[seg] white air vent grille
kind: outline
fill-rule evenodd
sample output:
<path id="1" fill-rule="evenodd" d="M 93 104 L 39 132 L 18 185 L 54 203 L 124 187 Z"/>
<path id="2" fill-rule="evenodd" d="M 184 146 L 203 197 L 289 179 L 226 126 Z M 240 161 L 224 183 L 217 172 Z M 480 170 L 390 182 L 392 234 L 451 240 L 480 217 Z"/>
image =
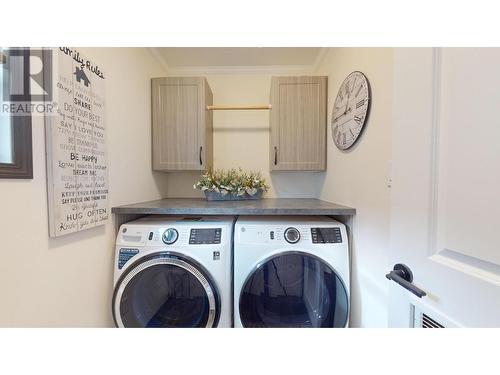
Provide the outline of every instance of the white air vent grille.
<path id="1" fill-rule="evenodd" d="M 426 313 L 423 312 L 419 307 L 415 306 L 414 307 L 414 328 L 445 328 L 445 325 L 437 321 L 437 320 Z"/>
<path id="2" fill-rule="evenodd" d="M 421 319 L 421 328 L 444 328 L 444 326 L 432 318 L 425 314 L 422 314 Z"/>

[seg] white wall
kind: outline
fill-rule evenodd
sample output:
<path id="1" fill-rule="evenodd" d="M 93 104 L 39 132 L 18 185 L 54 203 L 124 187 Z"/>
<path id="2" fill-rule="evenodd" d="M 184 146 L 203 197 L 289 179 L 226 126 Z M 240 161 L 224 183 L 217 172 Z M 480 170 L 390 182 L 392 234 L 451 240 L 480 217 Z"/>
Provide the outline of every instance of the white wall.
<path id="1" fill-rule="evenodd" d="M 318 197 L 321 188 L 323 173 L 305 172 L 277 172 L 269 173 L 269 111 L 214 111 L 214 168 L 222 168 L 226 169 L 242 167 L 243 169 L 260 171 L 272 187 L 265 197 Z M 236 105 L 241 104 L 268 104 L 271 81 L 271 75 L 230 75 L 222 74 L 220 75 L 208 75 L 207 79 L 212 90 L 214 104 Z M 199 176 L 200 172 L 177 172 L 169 173 L 168 186 L 168 197 L 202 197 L 201 192 L 193 190 L 192 186 Z"/>
<path id="2" fill-rule="evenodd" d="M 114 228 L 113 223 L 55 239 L 49 239 L 48 234 L 44 127 L 42 118 L 35 118 L 33 122 L 33 150 L 34 180 L 0 180 L 1 213 L 0 222 L 2 241 L 0 248 L 0 291 L 1 295 L 0 326 L 71 326 L 112 326 L 111 308 L 113 260 L 114 254 Z M 151 172 L 151 125 L 150 78 L 166 74 L 146 48 L 80 48 L 81 52 L 102 66 L 107 76 L 106 89 L 106 118 L 109 174 L 110 206 L 155 199 L 166 195 L 166 174 Z"/>
<path id="3" fill-rule="evenodd" d="M 385 327 L 387 323 L 387 309 L 388 285 L 384 275 L 388 269 L 390 197 L 390 189 L 386 186 L 389 175 L 389 161 L 391 157 L 391 137 L 393 49 L 373 48 L 335 48 L 328 51 L 316 74 L 329 76 L 328 89 L 328 125 L 331 119 L 331 110 L 341 83 L 350 72 L 360 69 L 367 77 L 371 86 L 372 98 L 370 114 L 362 136 L 351 150 L 344 152 L 337 149 L 332 140 L 331 127 L 328 126 L 327 158 L 327 170 L 320 196 L 322 199 L 354 207 L 358 210 L 354 220 L 352 252 L 352 308 L 351 325 L 359 327 Z"/>

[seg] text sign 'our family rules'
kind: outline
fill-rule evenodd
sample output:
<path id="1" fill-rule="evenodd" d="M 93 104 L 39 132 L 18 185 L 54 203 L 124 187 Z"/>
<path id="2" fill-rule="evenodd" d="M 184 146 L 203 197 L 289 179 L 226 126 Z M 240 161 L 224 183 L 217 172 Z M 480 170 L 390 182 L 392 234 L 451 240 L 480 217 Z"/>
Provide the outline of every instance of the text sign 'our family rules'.
<path id="1" fill-rule="evenodd" d="M 53 87 L 56 112 L 46 116 L 47 171 L 50 237 L 55 237 L 105 224 L 109 218 L 108 195 L 108 174 L 104 115 L 105 111 L 105 75 L 94 61 L 88 59 L 75 49 L 66 47 L 53 49 L 52 59 L 54 67 Z"/>

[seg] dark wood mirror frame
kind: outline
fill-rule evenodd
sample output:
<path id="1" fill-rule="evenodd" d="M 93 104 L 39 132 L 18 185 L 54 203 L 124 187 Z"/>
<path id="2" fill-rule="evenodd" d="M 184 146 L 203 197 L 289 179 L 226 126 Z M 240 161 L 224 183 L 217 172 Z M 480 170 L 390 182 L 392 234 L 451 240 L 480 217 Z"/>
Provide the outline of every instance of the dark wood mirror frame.
<path id="1" fill-rule="evenodd" d="M 12 130 L 13 134 L 12 138 L 13 156 L 13 163 L 0 163 L 0 178 L 5 179 L 33 179 L 32 142 L 32 115 L 24 115 L 22 116 L 12 116 Z M 24 53 L 26 58 L 24 60 L 24 72 L 29 72 L 29 49 L 26 49 Z"/>

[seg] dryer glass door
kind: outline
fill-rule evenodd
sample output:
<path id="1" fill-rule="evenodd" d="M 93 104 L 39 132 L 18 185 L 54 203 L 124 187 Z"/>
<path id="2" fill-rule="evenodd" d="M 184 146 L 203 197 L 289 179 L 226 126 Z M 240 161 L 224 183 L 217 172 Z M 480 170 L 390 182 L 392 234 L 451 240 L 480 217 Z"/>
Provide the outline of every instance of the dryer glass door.
<path id="1" fill-rule="evenodd" d="M 348 315 L 348 296 L 344 284 L 333 268 L 316 256 L 300 252 L 289 252 L 280 254 L 269 259 L 259 266 L 247 279 L 242 289 L 239 305 L 240 317 L 244 327 L 346 327 Z"/>
<path id="2" fill-rule="evenodd" d="M 118 327 L 212 327 L 217 325 L 219 306 L 218 296 L 214 287 L 206 274 L 199 266 L 180 257 L 169 255 L 156 256 L 145 258 L 135 265 L 123 276 L 116 289 L 113 305 L 113 313 Z"/>

